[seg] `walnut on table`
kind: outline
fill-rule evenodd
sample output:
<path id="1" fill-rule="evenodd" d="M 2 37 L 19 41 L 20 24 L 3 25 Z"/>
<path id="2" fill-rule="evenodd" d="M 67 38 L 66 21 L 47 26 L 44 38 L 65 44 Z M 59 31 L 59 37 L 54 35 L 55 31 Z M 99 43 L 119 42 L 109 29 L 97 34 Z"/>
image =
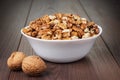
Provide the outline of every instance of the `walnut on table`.
<path id="1" fill-rule="evenodd" d="M 26 57 L 25 53 L 21 52 L 13 52 L 9 58 L 8 57 L 7 63 L 8 67 L 12 70 L 21 70 L 22 62 L 25 57 Z"/>
<path id="2" fill-rule="evenodd" d="M 38 56 L 32 55 L 33 56 L 29 56 L 23 59 L 22 66 L 22 68 L 23 72 L 27 74 L 27 75 L 34 76 L 40 75 L 41 72 L 45 71 L 47 67 L 44 61 Z"/>

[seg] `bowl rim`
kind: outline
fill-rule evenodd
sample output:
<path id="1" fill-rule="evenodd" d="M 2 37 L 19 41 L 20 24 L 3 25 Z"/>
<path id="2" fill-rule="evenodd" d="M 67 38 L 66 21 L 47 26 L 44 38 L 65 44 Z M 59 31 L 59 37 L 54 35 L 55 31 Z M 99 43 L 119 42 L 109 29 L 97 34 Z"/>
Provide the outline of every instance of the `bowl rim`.
<path id="1" fill-rule="evenodd" d="M 102 30 L 101 26 L 97 25 L 100 32 L 98 32 L 100 33 L 96 35 L 91 37 L 81 39 L 69 40 L 47 40 L 43 39 L 35 38 L 31 36 L 26 35 L 22 30 L 24 29 L 22 28 L 21 30 L 21 34 L 26 37 L 34 40 L 48 42 L 70 42 L 79 41 L 83 41 L 92 39 L 96 38 L 101 35 L 102 31 Z M 27 27 L 23 27 L 26 28 L 30 26 L 25 26 Z"/>

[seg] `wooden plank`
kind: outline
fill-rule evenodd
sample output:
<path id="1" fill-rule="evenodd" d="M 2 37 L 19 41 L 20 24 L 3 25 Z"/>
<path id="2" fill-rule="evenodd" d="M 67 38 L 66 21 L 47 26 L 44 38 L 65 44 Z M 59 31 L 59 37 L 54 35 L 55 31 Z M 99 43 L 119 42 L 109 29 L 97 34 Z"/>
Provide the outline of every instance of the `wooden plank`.
<path id="1" fill-rule="evenodd" d="M 103 32 L 102 37 L 106 44 L 108 48 L 116 60 L 120 67 L 120 44 L 119 46 L 120 42 L 120 30 L 119 32 L 120 28 L 120 9 L 119 11 L 120 7 L 120 0 L 111 0 L 109 1 L 105 0 L 107 1 L 103 0 L 80 0 L 84 8 L 91 19 L 97 23 L 102 26 L 103 30 Z"/>
<path id="2" fill-rule="evenodd" d="M 101 38 L 102 37 L 99 37 L 96 42 L 94 46 L 90 52 L 90 54 L 86 56 L 86 57 L 81 60 L 72 63 L 64 64 L 57 64 L 45 61 L 47 62 L 48 67 L 47 71 L 40 76 L 36 77 L 31 77 L 27 76 L 21 72 L 12 72 L 12 74 L 10 76 L 10 80 L 28 80 L 48 80 L 119 80 L 120 78 L 120 70 L 112 55 L 111 55 L 109 51 L 106 47 L 106 46 Z M 48 0 L 50 1 L 44 0 L 34 0 L 32 6 L 30 13 L 27 23 L 28 25 L 29 21 L 30 21 L 35 19 L 39 17 L 44 15 L 45 14 L 51 14 L 56 12 L 71 13 L 80 14 L 81 16 L 86 18 L 89 19 L 84 11 L 81 6 L 79 2 L 80 1 L 74 0 L 69 1 L 67 0 Z M 23 36 L 20 45 L 19 50 L 24 52 L 28 54 L 29 55 L 35 54 L 29 44 Z M 19 79 L 18 78 L 19 76 Z"/>
<path id="3" fill-rule="evenodd" d="M 29 77 L 24 74 L 21 72 L 12 72 L 12 74 L 10 76 L 10 80 L 14 79 L 14 80 L 18 79 L 19 76 L 20 78 L 20 80 L 23 79 L 25 80 L 32 79 L 30 80 L 34 79 L 32 80 L 36 79 L 34 80 L 40 79 L 45 80 L 49 79 L 47 80 L 58 80 L 56 79 L 65 80 L 72 80 L 75 78 L 72 76 L 78 75 L 75 79 L 78 80 L 80 79 L 79 75 L 79 73 L 80 75 L 81 73 L 82 75 L 81 79 L 83 78 L 83 79 L 87 80 L 89 77 L 89 79 L 93 79 L 93 80 L 97 79 L 96 75 L 97 76 L 94 72 L 91 71 L 94 71 L 93 67 L 87 65 L 91 63 L 88 62 L 90 61 L 86 62 L 88 60 L 84 59 L 83 58 L 83 63 L 79 64 L 86 67 L 81 67 L 81 69 L 79 69 L 79 67 L 78 61 L 76 65 L 78 65 L 78 66 L 75 67 L 75 63 L 69 64 L 56 64 L 47 62 L 48 67 L 49 65 L 48 69 L 42 76 L 38 77 Z M 74 9 L 70 9 L 72 8 L 73 5 L 72 3 L 73 2 L 65 1 L 63 2 L 67 3 L 62 5 L 59 5 L 59 3 L 62 4 L 62 2 L 61 1 L 57 1 L 53 0 L 52 1 L 42 0 L 41 1 L 37 0 L 35 1 L 33 1 L 33 5 L 31 9 L 27 24 L 29 23 L 29 21 L 33 20 L 39 17 L 44 15 L 45 14 L 53 14 L 51 13 L 59 12 L 59 11 L 54 11 L 55 9 L 60 8 L 59 10 L 62 10 L 64 11 L 61 11 L 60 12 L 66 11 L 64 10 L 60 7 L 62 7 L 63 6 L 68 8 L 67 14 L 68 13 L 72 13 L 75 11 L 71 11 Z M 34 54 L 34 51 L 33 53 L 32 49 L 24 37 L 22 37 L 21 43 L 19 49 L 19 51 L 22 51 L 28 54 L 29 55 Z M 76 14 L 80 13 L 81 14 L 87 18 L 84 12 L 80 11 L 76 12 Z M 76 9 L 78 5 L 79 7 L 79 4 L 78 3 L 75 7 Z M 68 70 L 71 68 L 69 68 L 70 66 L 73 70 Z M 75 1 L 75 5 L 77 2 L 78 1 Z M 78 9 L 82 10 L 81 7 Z M 74 73 L 70 73 L 73 71 L 74 70 Z M 82 72 L 78 72 L 81 70 L 82 70 Z M 83 75 L 84 74 L 87 74 L 87 76 L 85 75 Z M 78 74 L 74 74 L 77 72 Z M 69 6 L 70 6 L 71 7 L 69 8 Z M 83 71 L 86 70 L 85 72 Z M 67 4 L 68 4 L 67 6 L 66 4 Z M 67 12 L 63 12 L 65 13 Z M 63 65 L 63 69 L 62 67 Z M 95 74 L 96 76 L 94 76 Z M 71 6 L 70 5 L 72 5 L 72 6 Z M 59 7 L 56 7 L 57 6 Z M 78 69 L 75 69 L 76 68 Z M 63 72 L 60 72 L 61 71 Z M 89 75 L 90 74 L 92 75 Z"/>
<path id="4" fill-rule="evenodd" d="M 18 47 L 19 43 L 21 37 L 20 30 L 24 25 L 26 20 L 27 15 L 30 3 L 30 0 L 25 0 L 27 1 L 22 0 L 18 1 L 14 0 L 9 0 L 5 1 L 5 0 L 4 1 L 2 0 L 0 3 L 0 37 L 1 35 L 0 42 L 0 80 L 8 80 L 10 72 L 10 71 L 7 66 L 6 61 L 7 63 L 7 58 L 10 56 L 11 52 L 16 51 Z"/>
<path id="5" fill-rule="evenodd" d="M 75 78 L 73 77 L 72 79 L 72 75 L 74 75 L 74 76 L 77 74 L 73 74 L 77 72 L 78 73 L 78 77 L 76 76 L 76 79 L 80 80 L 78 79 L 80 79 L 79 74 L 85 73 L 84 74 L 88 74 L 87 77 L 86 75 L 82 75 L 81 79 L 82 78 L 86 80 L 89 78 L 90 79 L 97 79 L 97 77 L 96 76 L 98 75 L 95 76 L 94 77 L 95 73 L 91 71 L 94 71 L 94 69 L 90 66 L 87 65 L 91 63 L 85 61 L 88 61 L 86 59 L 82 61 L 84 61 L 84 62 L 80 64 L 81 65 L 86 66 L 85 68 L 84 66 L 84 69 L 83 68 L 83 67 L 79 70 L 79 66 L 77 66 L 75 67 L 74 63 L 70 65 L 72 66 L 71 67 L 73 70 L 72 70 L 69 72 L 70 63 L 68 67 L 68 64 L 65 64 L 53 64 L 48 62 L 47 65 L 49 66 L 47 72 L 45 72 L 42 76 L 35 78 L 31 78 L 27 76 L 21 72 L 20 73 L 14 72 L 12 72 L 11 76 L 10 74 L 10 79 L 17 79 L 17 77 L 21 77 L 19 78 L 21 79 L 25 79 L 23 80 L 32 79 L 39 79 L 46 80 L 48 79 L 53 80 L 60 79 L 64 80 L 68 79 L 70 80 L 71 78 L 71 80 Z M 59 4 L 59 3 L 62 4 L 62 2 L 60 1 L 57 2 L 53 1 L 51 2 L 55 2 L 55 3 L 48 2 L 41 0 L 42 1 L 37 0 L 33 2 L 33 6 L 32 6 L 28 20 L 28 22 L 37 18 L 45 14 L 51 14 L 55 12 L 54 10 L 53 12 L 51 11 L 55 9 L 54 8 L 57 10 L 58 10 L 58 9 L 57 8 L 60 8 L 62 9 L 59 9 L 60 10 L 64 10 L 62 8 L 60 7 L 65 6 L 67 7 L 70 9 L 68 11 L 67 13 L 70 13 L 75 12 L 70 8 L 69 7 L 69 6 L 70 5 L 72 5 L 72 6 L 70 6 L 71 7 L 74 5 L 71 3 L 73 2 L 66 1 L 66 3 L 67 4 L 61 5 L 57 6 L 59 7 L 55 8 L 55 6 Z M 25 41 L 24 36 L 21 41 L 20 47 L 19 50 L 24 52 L 28 54 L 29 55 L 34 54 L 34 51 L 32 54 L 31 48 L 28 43 L 28 41 L 26 44 L 26 39 Z M 81 14 L 87 18 L 85 15 L 85 13 L 81 11 L 79 11 L 80 15 Z M 78 5 L 79 7 L 79 4 L 78 3 L 75 7 L 76 9 Z M 74 73 L 71 74 L 71 73 L 74 69 Z M 45 6 L 44 4 L 48 5 L 49 6 Z M 81 7 L 78 9 L 82 10 Z M 67 70 L 68 71 L 67 73 L 69 74 L 66 74 L 66 72 Z M 50 3 L 53 5 L 51 7 Z M 76 65 L 80 65 L 78 63 L 77 63 Z M 64 67 L 62 69 L 61 65 Z M 82 72 L 79 72 L 81 69 L 82 71 Z M 67 6 L 65 5 L 68 4 L 69 4 L 69 5 Z M 85 70 L 87 71 L 85 72 L 83 71 L 84 70 Z M 75 5 L 77 2 L 76 0 Z M 77 68 L 76 71 L 75 69 L 75 68 Z M 78 11 L 77 13 L 75 14 L 78 14 Z M 92 75 L 88 75 L 90 74 L 92 74 Z M 53 8 L 51 9 L 48 8 Z M 61 12 L 63 11 L 59 11 Z M 65 70 L 65 74 L 64 72 Z M 15 75 L 16 77 L 14 77 Z M 63 72 L 60 72 L 61 71 Z M 60 75 L 62 76 L 59 76 Z"/>
<path id="6" fill-rule="evenodd" d="M 99 80 L 119 80 L 120 78 L 120 69 L 116 62 L 115 63 L 114 59 L 109 52 L 109 51 L 106 46 L 103 42 L 103 40 L 99 37 L 96 42 L 93 49 L 91 50 L 89 55 L 90 59 L 91 62 L 95 70 L 97 75 L 99 75 L 98 78 L 99 76 Z"/>

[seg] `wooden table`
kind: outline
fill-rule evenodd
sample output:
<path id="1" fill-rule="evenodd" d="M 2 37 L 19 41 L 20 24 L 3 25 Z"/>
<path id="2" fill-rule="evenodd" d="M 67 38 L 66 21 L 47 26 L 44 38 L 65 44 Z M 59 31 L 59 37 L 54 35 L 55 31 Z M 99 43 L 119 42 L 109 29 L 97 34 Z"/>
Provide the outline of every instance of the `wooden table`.
<path id="1" fill-rule="evenodd" d="M 0 80 L 120 80 L 120 1 L 118 0 L 2 0 L 0 3 Z M 7 66 L 6 62 L 12 51 L 22 51 L 29 55 L 35 54 L 35 53 L 31 47 L 26 39 L 21 35 L 20 30 L 22 28 L 28 25 L 30 21 L 42 16 L 45 14 L 49 14 L 56 13 L 56 12 L 71 13 L 73 13 L 81 15 L 81 17 L 84 17 L 91 21 L 93 21 L 98 24 L 102 26 L 103 30 L 103 32 L 101 36 L 97 39 L 95 44 L 94 46 L 86 57 L 78 61 L 71 63 L 63 64 L 59 64 L 48 62 L 46 61 L 48 68 L 46 72 L 37 77 L 30 77 L 26 75 L 21 71 L 10 71 L 8 67 Z"/>

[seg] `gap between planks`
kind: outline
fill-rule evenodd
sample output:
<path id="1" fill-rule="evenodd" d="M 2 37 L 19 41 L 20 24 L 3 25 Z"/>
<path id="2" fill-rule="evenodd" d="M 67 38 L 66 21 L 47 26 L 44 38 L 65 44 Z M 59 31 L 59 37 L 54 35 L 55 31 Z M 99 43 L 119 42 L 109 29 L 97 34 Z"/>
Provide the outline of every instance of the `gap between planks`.
<path id="1" fill-rule="evenodd" d="M 32 7 L 33 0 L 31 0 L 31 1 L 28 11 L 24 25 L 25 26 L 26 26 L 29 15 Z M 23 37 L 21 33 L 20 39 L 18 44 L 17 51 L 18 51 L 22 38 Z M 8 78 L 8 80 L 10 79 L 11 71 L 10 72 Z"/>
<path id="2" fill-rule="evenodd" d="M 119 63 L 117 61 L 113 55 L 113 54 L 109 47 L 101 35 L 100 36 L 102 40 L 109 52 L 112 56 L 115 61 L 119 67 L 120 67 Z M 87 17 L 88 17 L 91 22 L 92 20 L 90 16 L 89 16 L 86 10 L 80 0 L 78 0 L 78 1 L 81 6 L 81 7 L 85 13 Z"/>

